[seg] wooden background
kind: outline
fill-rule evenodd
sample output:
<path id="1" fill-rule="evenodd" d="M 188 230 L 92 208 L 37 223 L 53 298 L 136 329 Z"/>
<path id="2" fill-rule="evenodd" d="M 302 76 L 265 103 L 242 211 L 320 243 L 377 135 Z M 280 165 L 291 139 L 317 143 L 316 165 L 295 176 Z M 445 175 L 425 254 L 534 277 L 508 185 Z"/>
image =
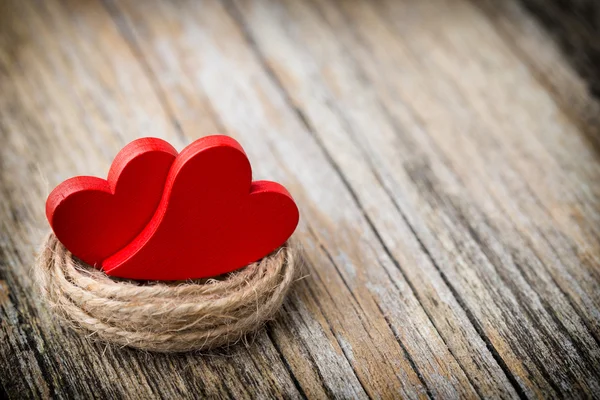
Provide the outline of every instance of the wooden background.
<path id="1" fill-rule="evenodd" d="M 191 398 L 206 397 L 255 398 L 439 398 L 600 397 L 600 108 L 557 43 L 529 12 L 513 1 L 453 0 L 273 0 L 196 1 L 0 0 L 0 398 Z M 242 344 L 204 354 L 160 355 L 107 346 L 62 328 L 39 298 L 31 274 L 35 251 L 48 228 L 44 213 L 45 197 L 56 184 L 76 174 L 105 176 L 114 154 L 130 140 L 143 136 L 165 137 L 179 149 L 198 137 L 214 133 L 229 133 L 243 144 L 254 166 L 255 178 L 278 180 L 287 186 L 299 203 L 303 219 L 296 235 L 304 243 L 308 276 L 298 284 L 278 319 Z M 598 48 L 598 38 L 570 19 L 551 13 L 541 20 L 583 40 L 583 64 L 574 63 L 590 77 L 585 48 Z M 541 1 L 527 0 L 528 9 L 544 8 Z"/>

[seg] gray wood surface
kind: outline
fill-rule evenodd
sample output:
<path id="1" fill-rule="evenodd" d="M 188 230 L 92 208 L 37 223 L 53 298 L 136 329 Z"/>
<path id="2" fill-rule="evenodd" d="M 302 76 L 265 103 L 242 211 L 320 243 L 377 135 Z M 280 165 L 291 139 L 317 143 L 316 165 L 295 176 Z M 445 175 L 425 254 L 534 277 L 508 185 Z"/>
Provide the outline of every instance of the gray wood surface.
<path id="1" fill-rule="evenodd" d="M 23 398 L 398 398 L 552 398 L 600 396 L 600 151 L 598 144 L 600 108 L 551 35 L 517 2 L 449 0 L 253 0 L 195 1 L 1 0 L 0 5 L 0 388 L 0 397 Z M 116 152 L 129 141 L 142 136 L 164 137 L 180 149 L 199 136 L 224 132 L 240 140 L 253 164 L 255 179 L 274 179 L 286 185 L 300 204 L 302 219 L 296 235 L 304 245 L 308 276 L 299 282 L 276 320 L 242 343 L 213 352 L 165 355 L 108 346 L 63 328 L 39 297 L 31 273 L 36 250 L 48 227 L 44 214 L 45 197 L 56 184 L 73 175 L 105 175 Z"/>

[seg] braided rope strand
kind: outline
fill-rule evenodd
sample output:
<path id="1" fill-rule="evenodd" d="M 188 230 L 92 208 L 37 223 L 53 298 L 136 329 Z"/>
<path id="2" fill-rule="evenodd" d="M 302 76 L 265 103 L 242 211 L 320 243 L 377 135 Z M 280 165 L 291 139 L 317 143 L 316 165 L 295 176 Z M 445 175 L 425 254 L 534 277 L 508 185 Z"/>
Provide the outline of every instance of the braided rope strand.
<path id="1" fill-rule="evenodd" d="M 36 272 L 43 296 L 62 319 L 78 330 L 85 331 L 104 341 L 151 351 L 164 352 L 176 352 L 194 350 L 204 350 L 234 343 L 272 318 L 279 309 L 290 287 L 298 277 L 301 263 L 293 246 L 289 242 L 270 255 L 240 270 L 228 274 L 220 278 L 181 282 L 151 282 L 145 283 L 111 278 L 103 272 L 74 258 L 53 234 L 48 234 L 38 258 Z"/>

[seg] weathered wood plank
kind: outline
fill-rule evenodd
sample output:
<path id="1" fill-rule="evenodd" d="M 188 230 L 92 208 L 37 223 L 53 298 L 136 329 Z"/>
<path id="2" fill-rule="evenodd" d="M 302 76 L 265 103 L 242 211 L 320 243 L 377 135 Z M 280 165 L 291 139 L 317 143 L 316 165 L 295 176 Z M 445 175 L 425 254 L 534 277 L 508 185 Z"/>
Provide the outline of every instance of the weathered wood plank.
<path id="1" fill-rule="evenodd" d="M 338 62 L 336 57 L 341 51 L 333 46 L 346 37 L 342 34 L 344 25 L 335 25 L 335 34 L 321 31 L 315 21 L 318 17 L 308 18 L 305 30 L 288 21 L 305 21 L 297 3 L 295 8 L 281 18 L 286 25 L 277 31 L 264 22 L 277 20 L 275 13 L 282 12 L 277 3 L 244 8 L 240 15 L 256 17 L 255 30 L 251 33 L 259 37 L 259 49 L 267 47 L 267 62 L 285 85 L 290 85 L 290 92 L 298 96 L 292 99 L 303 112 L 305 108 L 310 123 L 322 124 L 324 144 L 331 143 L 330 154 L 339 163 L 340 169 L 348 174 L 348 180 L 352 183 L 352 174 L 366 174 L 357 170 L 357 157 L 346 157 L 353 152 L 347 145 L 354 139 L 367 151 L 366 157 L 371 157 L 371 168 L 380 174 L 384 183 L 388 183 L 388 190 L 396 192 L 397 203 L 404 201 L 410 186 L 410 180 L 417 180 L 417 185 L 435 185 L 435 187 L 420 187 L 421 193 L 430 190 L 436 214 L 447 206 L 448 218 L 453 220 L 446 238 L 451 240 L 461 225 L 467 222 L 463 236 L 482 251 L 472 255 L 480 264 L 490 263 L 490 269 L 474 280 L 466 275 L 463 288 L 457 285 L 460 278 L 456 276 L 450 282 L 468 309 L 483 321 L 497 326 L 484 328 L 496 349 L 507 346 L 515 348 L 515 365 L 509 365 L 520 381 L 518 353 L 526 353 L 540 369 L 540 391 L 549 389 L 548 384 L 560 388 L 561 382 L 547 382 L 544 357 L 554 358 L 556 351 L 564 351 L 564 357 L 571 357 L 580 348 L 594 349 L 597 343 L 550 277 L 546 273 L 537 255 L 524 245 L 523 240 L 503 218 L 488 222 L 488 218 L 503 215 L 507 211 L 491 207 L 489 196 L 500 183 L 510 191 L 510 181 L 503 181 L 499 171 L 510 169 L 511 165 L 505 159 L 518 164 L 521 160 L 516 153 L 510 153 L 510 157 L 496 158 L 499 162 L 489 162 L 492 153 L 486 160 L 482 160 L 475 170 L 492 172 L 487 176 L 476 176 L 473 172 L 473 161 L 455 144 L 457 134 L 464 129 L 473 143 L 465 142 L 485 158 L 486 141 L 489 142 L 490 133 L 499 132 L 487 121 L 477 121 L 477 107 L 486 102 L 486 95 L 498 102 L 497 108 L 504 106 L 507 110 L 504 114 L 533 120 L 533 111 L 522 108 L 528 103 L 510 104 L 507 94 L 513 91 L 511 87 L 495 85 L 488 87 L 488 92 L 478 93 L 475 78 L 482 82 L 494 82 L 498 73 L 484 75 L 485 72 L 480 70 L 484 62 L 472 61 L 474 72 L 467 70 L 468 74 L 460 74 L 458 68 L 465 68 L 466 55 L 461 60 L 458 43 L 441 43 L 441 39 L 461 35 L 464 51 L 469 53 L 470 60 L 477 60 L 477 55 L 472 53 L 481 50 L 465 40 L 475 38 L 484 49 L 502 49 L 500 43 L 488 47 L 486 40 L 495 41 L 494 32 L 489 33 L 489 38 L 483 34 L 486 21 L 471 14 L 471 7 L 463 7 L 455 2 L 445 10 L 443 2 L 423 2 L 407 5 L 406 3 L 390 2 L 390 5 L 404 9 L 386 13 L 403 30 L 392 36 L 380 27 L 385 26 L 375 12 L 366 2 L 342 2 L 342 8 L 348 10 L 347 15 L 330 15 L 337 12 L 329 2 L 321 2 L 330 21 L 337 17 L 348 18 L 347 30 L 360 32 L 349 40 L 346 48 L 351 48 L 354 54 L 360 54 L 361 40 L 366 41 L 365 53 L 369 53 L 359 60 L 372 67 L 372 76 L 365 72 L 372 85 L 380 90 L 395 91 L 388 96 L 397 96 L 386 104 L 390 110 L 403 108 L 398 106 L 398 95 L 404 103 L 417 103 L 414 97 L 421 96 L 422 101 L 414 111 L 423 126 L 406 123 L 406 118 L 399 123 L 400 132 L 395 133 L 403 138 L 413 130 L 415 135 L 423 136 L 426 132 L 445 145 L 453 167 L 462 161 L 464 168 L 458 174 L 461 179 L 475 178 L 475 195 L 481 192 L 481 182 L 490 182 L 490 187 L 481 199 L 484 214 L 476 208 L 478 198 L 465 198 L 464 188 L 443 188 L 455 179 L 447 171 L 439 172 L 439 178 L 427 169 L 439 169 L 432 161 L 442 158 L 435 154 L 420 160 L 414 149 L 402 150 L 407 148 L 405 141 L 401 149 L 394 148 L 386 153 L 382 150 L 394 145 L 389 126 L 376 125 L 377 117 L 383 113 L 370 105 L 377 104 L 377 97 L 357 98 L 356 93 L 365 93 L 369 87 L 339 87 L 348 83 L 360 82 L 360 72 L 349 76 L 344 67 L 353 62 L 342 54 Z M 456 92 L 467 100 L 461 102 L 460 97 L 454 99 L 461 109 L 446 111 L 455 112 L 455 126 L 448 126 L 451 116 L 437 119 L 447 126 L 433 126 L 427 130 L 430 115 L 445 112 L 447 101 L 441 102 L 434 97 L 427 97 L 427 92 L 435 92 L 435 77 L 426 74 L 429 71 L 421 69 L 421 73 L 413 63 L 424 63 L 431 54 L 443 58 L 435 71 L 442 74 L 444 69 L 456 68 L 457 74 L 450 75 L 445 81 L 438 80 L 440 85 L 454 83 Z M 520 333 L 509 327 L 511 324 L 520 325 L 528 334 L 538 335 L 539 341 L 549 341 L 547 353 L 542 357 L 537 352 L 528 352 Z M 352 118 L 346 125 L 346 137 L 335 141 L 331 127 L 335 124 L 325 119 L 323 110 Z M 389 225 L 388 219 L 393 210 L 386 210 L 378 200 L 372 219 L 378 231 L 385 235 Z M 460 273 L 460 264 L 455 270 L 448 258 L 438 253 L 439 245 L 426 244 L 445 275 Z M 567 360 L 561 368 L 565 374 L 573 373 L 572 363 L 590 362 L 598 366 L 598 354 L 593 350 L 575 357 L 579 360 Z M 368 183 L 377 180 L 372 177 L 357 182 L 355 192 L 366 204 L 375 188 Z M 480 285 L 490 279 L 494 292 L 507 285 L 499 297 L 492 292 L 490 298 L 482 304 L 484 308 L 477 310 L 484 292 Z M 400 204 L 399 207 L 409 219 L 419 213 L 423 199 L 413 206 Z M 410 7 L 411 17 L 420 22 L 416 34 L 400 18 Z M 430 233 L 422 232 L 422 240 L 427 243 L 434 236 L 440 236 L 445 228 L 435 225 Z M 457 24 L 442 23 L 441 19 L 447 19 L 450 12 L 469 19 L 471 24 L 462 24 L 459 17 L 452 20 Z M 593 373 L 582 379 L 583 388 L 589 383 L 588 390 L 595 390 L 597 386 Z M 398 172 L 403 166 L 397 160 L 402 160 L 409 176 L 404 182 L 392 181 L 402 176 Z M 505 310 L 522 302 L 523 308 L 508 319 Z M 428 40 L 406 49 L 412 38 L 427 40 L 428 35 L 439 38 L 438 41 Z M 461 123 L 456 113 L 469 114 L 470 129 Z M 314 60 L 314 67 L 308 72 L 300 66 L 303 60 Z M 516 207 L 511 199 L 500 197 L 499 205 Z M 419 86 L 415 80 L 422 79 L 420 93 L 413 93 L 406 86 Z M 536 88 L 535 82 L 529 87 L 520 91 L 535 96 Z M 326 84 L 338 77 L 338 81 L 324 90 L 316 85 L 323 82 Z M 499 141 L 492 141 L 486 145 L 491 151 L 497 151 Z M 501 326 L 505 319 L 511 334 L 502 334 Z M 505 343 L 494 343 L 499 334 L 510 339 Z M 418 237 L 423 228 L 418 226 L 418 221 L 411 221 Z M 310 55 L 302 56 L 302 47 L 315 49 Z M 495 114 L 491 107 L 485 113 L 479 113 L 488 118 Z M 506 128 L 502 133 L 505 142 L 512 131 Z M 499 126 L 505 122 L 500 117 L 492 123 Z M 505 68 L 508 76 L 518 68 Z M 532 229 L 529 223 L 527 233 L 540 234 Z M 406 163 L 412 158 L 416 164 L 414 168 Z M 364 27 L 365 37 L 356 38 Z M 326 39 L 336 37 L 331 47 Z M 515 135 L 514 146 L 523 137 Z M 474 272 L 471 265 L 462 274 Z M 494 314 L 499 315 L 497 324 L 493 324 Z M 546 94 L 545 91 L 538 90 L 542 100 Z M 504 302 L 513 295 L 512 305 Z M 284 38 L 277 41 L 269 39 L 290 37 L 289 43 Z M 495 60 L 500 69 L 504 60 Z M 561 171 L 551 171 L 562 179 Z M 598 292 L 592 291 L 583 294 L 594 296 Z M 435 32 L 434 26 L 446 31 Z M 500 97 L 492 89 L 503 92 Z M 531 183 L 526 181 L 520 185 L 525 187 Z M 467 32 L 474 25 L 476 32 Z M 489 306 L 499 302 L 497 309 Z M 282 41 L 293 50 L 285 49 Z M 450 94 L 438 91 L 438 96 Z M 449 129 L 456 129 L 451 137 Z M 468 243 L 459 242 L 460 248 Z M 324 77 L 318 74 L 325 69 Z M 389 66 L 388 74 L 382 73 Z M 570 132 L 577 132 L 571 125 Z M 365 206 L 369 215 L 370 205 Z M 427 148 L 424 142 L 419 148 Z M 550 122 L 557 123 L 560 117 Z M 508 359 L 508 354 L 499 353 Z M 505 57 L 512 62 L 519 61 Z M 384 182 L 392 176 L 391 182 Z M 406 73 L 398 74 L 398 69 Z M 390 234 L 391 239 L 398 234 Z M 390 248 L 394 245 L 390 238 Z M 519 355 L 527 363 L 527 358 Z M 554 160 L 548 160 L 550 166 Z M 360 112 L 365 114 L 361 119 Z"/>
<path id="2" fill-rule="evenodd" d="M 561 47 L 561 59 L 566 55 L 584 78 L 586 85 L 597 98 L 600 93 L 600 47 L 598 43 L 598 36 L 600 32 L 600 5 L 595 0 L 562 1 L 558 0 L 547 1 L 534 0 L 522 0 L 523 7 L 518 10 L 509 5 L 511 13 L 515 12 L 520 13 L 524 9 L 531 11 L 538 21 L 544 25 L 551 36 Z M 545 31 L 543 41 L 548 40 L 548 35 Z"/>
<path id="3" fill-rule="evenodd" d="M 7 367 L 0 375 L 1 388 L 10 397 L 199 397 L 375 398 L 536 397 L 592 396 L 600 394 L 600 309 L 599 155 L 588 139 L 596 132 L 598 103 L 587 95 L 584 84 L 528 15 L 514 2 L 350 0 L 344 1 L 241 0 L 164 2 L 50 0 L 38 2 L 0 1 L 0 228 L 0 360 Z M 301 206 L 302 222 L 297 234 L 305 248 L 307 273 L 285 305 L 280 318 L 244 343 L 207 354 L 155 355 L 101 345 L 61 328 L 36 295 L 30 272 L 34 251 L 47 227 L 42 206 L 49 189 L 73 174 L 105 174 L 112 157 L 123 144 L 139 136 L 163 137 L 179 148 L 199 136 L 218 132 L 227 133 L 241 141 L 254 165 L 256 178 L 276 179 L 289 187 Z"/>

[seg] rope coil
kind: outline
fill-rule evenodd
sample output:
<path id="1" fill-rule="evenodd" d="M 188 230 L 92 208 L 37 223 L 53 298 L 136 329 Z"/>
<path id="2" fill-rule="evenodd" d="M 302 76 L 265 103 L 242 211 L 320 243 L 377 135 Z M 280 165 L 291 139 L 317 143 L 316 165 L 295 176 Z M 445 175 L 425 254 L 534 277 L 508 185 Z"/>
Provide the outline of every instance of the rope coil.
<path id="1" fill-rule="evenodd" d="M 43 295 L 59 315 L 76 329 L 91 332 L 104 341 L 151 351 L 172 352 L 209 349 L 234 343 L 248 333 L 255 330 L 274 316 L 280 307 L 290 287 L 299 275 L 300 265 L 295 249 L 289 242 L 270 255 L 244 268 L 226 275 L 219 279 L 209 279 L 181 282 L 157 282 L 147 283 L 111 278 L 103 272 L 74 258 L 53 234 L 49 234 L 38 257 L 36 270 Z"/>

